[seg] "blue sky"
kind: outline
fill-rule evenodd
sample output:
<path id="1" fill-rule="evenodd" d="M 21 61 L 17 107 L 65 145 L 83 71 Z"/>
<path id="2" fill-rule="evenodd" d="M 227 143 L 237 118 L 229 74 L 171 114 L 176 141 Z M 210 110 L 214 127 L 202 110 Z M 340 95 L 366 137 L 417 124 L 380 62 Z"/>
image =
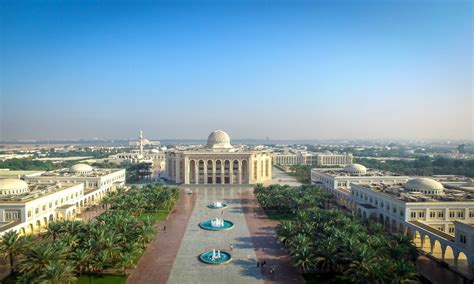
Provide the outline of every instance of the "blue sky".
<path id="1" fill-rule="evenodd" d="M 346 138 L 440 138 L 444 139 L 473 138 L 472 57 L 472 1 L 260 1 L 124 1 L 3 1 L 1 12 L 1 78 L 0 139 L 28 139 L 123 138 L 134 137 L 140 128 L 151 138 L 205 138 L 211 130 L 221 128 L 236 138 L 307 139 Z"/>

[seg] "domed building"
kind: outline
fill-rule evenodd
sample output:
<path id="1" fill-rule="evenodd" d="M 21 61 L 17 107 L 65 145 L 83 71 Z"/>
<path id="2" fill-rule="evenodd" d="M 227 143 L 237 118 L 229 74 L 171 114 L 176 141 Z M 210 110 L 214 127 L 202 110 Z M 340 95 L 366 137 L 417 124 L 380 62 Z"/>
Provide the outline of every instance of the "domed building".
<path id="1" fill-rule="evenodd" d="M 175 149 L 171 150 L 166 153 L 166 159 L 167 177 L 177 183 L 192 184 L 255 184 L 270 181 L 272 177 L 272 152 L 269 150 L 253 150 L 233 147 L 229 136 L 225 131 L 219 130 L 215 130 L 209 134 L 206 145 L 202 147 L 183 150 Z"/>
<path id="2" fill-rule="evenodd" d="M 86 164 L 76 164 L 71 167 L 70 168 L 70 173 L 77 174 L 86 174 L 92 172 L 92 170 L 93 170 L 91 166 Z"/>
<path id="3" fill-rule="evenodd" d="M 443 195 L 444 193 L 444 186 L 439 182 L 429 178 L 413 178 L 406 182 L 404 186 L 405 190 L 411 192 L 419 192 L 428 195 Z"/>
<path id="4" fill-rule="evenodd" d="M 24 181 L 20 179 L 6 178 L 8 179 L 0 179 L 0 195 L 13 195 L 26 193 L 29 191 L 28 188 L 28 184 Z"/>
<path id="5" fill-rule="evenodd" d="M 344 167 L 344 172 L 348 173 L 352 175 L 363 175 L 367 173 L 367 168 L 364 166 L 360 164 L 350 164 Z"/>

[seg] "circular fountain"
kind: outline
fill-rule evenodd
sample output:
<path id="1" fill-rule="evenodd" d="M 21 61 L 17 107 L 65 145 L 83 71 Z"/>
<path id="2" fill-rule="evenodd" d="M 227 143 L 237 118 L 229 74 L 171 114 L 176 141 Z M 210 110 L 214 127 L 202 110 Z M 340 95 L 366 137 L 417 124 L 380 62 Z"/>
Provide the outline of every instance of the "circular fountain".
<path id="1" fill-rule="evenodd" d="M 222 209 L 227 208 L 227 204 L 221 202 L 215 201 L 213 203 L 208 205 L 207 207 L 211 209 Z"/>
<path id="2" fill-rule="evenodd" d="M 230 253 L 224 251 L 213 249 L 212 251 L 208 251 L 203 253 L 199 256 L 199 260 L 207 264 L 224 264 L 228 263 L 232 261 L 232 257 Z"/>
<path id="3" fill-rule="evenodd" d="M 233 222 L 215 217 L 209 220 L 204 221 L 200 223 L 199 222 L 199 227 L 206 230 L 219 231 L 224 230 L 228 230 L 234 227 L 234 226 Z"/>

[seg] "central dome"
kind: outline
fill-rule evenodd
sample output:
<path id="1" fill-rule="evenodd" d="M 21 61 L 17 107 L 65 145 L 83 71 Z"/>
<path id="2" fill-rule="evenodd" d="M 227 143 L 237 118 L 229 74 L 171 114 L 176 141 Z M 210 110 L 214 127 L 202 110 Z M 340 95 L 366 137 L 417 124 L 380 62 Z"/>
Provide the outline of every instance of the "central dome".
<path id="1" fill-rule="evenodd" d="M 208 148 L 215 149 L 229 149 L 233 148 L 231 144 L 230 143 L 230 139 L 229 135 L 225 132 L 221 130 L 216 130 L 212 132 L 211 132 L 208 138 L 206 147 Z"/>

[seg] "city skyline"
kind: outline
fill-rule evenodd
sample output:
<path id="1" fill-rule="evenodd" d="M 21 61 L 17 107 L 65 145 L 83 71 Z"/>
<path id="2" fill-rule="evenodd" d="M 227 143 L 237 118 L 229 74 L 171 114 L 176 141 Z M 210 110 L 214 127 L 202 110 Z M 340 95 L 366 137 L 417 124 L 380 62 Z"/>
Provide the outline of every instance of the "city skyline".
<path id="1" fill-rule="evenodd" d="M 140 2 L 123 1 L 112 3 L 94 1 L 40 2 L 30 1 L 14 2 L 4 2 L 2 9 L 1 52 L 0 140 L 51 140 L 88 138 L 123 139 L 135 137 L 141 128 L 149 138 L 205 139 L 210 130 L 223 129 L 237 139 L 253 138 L 290 139 L 421 139 L 472 140 L 474 136 L 472 85 L 472 1 L 451 1 L 383 2 L 373 1 L 255 2 L 238 1 L 226 4 L 214 2 Z"/>

